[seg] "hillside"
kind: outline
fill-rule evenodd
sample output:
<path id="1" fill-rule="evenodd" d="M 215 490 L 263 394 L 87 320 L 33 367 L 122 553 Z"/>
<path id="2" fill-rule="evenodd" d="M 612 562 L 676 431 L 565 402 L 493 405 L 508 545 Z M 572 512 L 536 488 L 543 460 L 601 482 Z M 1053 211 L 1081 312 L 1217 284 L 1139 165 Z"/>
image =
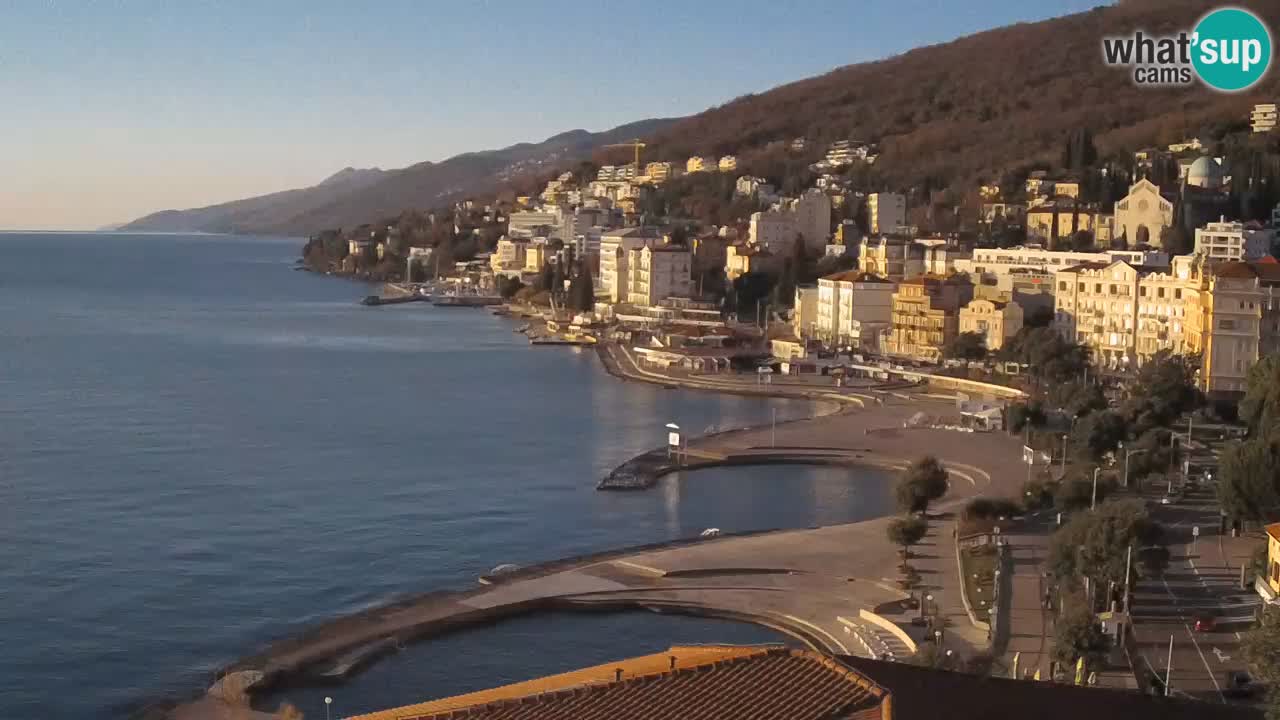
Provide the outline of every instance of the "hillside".
<path id="1" fill-rule="evenodd" d="M 674 124 L 655 135 L 650 157 L 679 160 L 693 154 L 749 153 L 774 141 L 805 137 L 816 152 L 835 139 L 851 138 L 880 143 L 882 153 L 875 166 L 878 181 L 890 188 L 929 187 L 936 189 L 995 175 L 1002 170 L 1058 158 L 1062 142 L 1073 130 L 1091 128 L 1101 154 L 1174 141 L 1225 126 L 1246 124 L 1251 104 L 1280 95 L 1280 73 L 1274 66 L 1260 85 L 1241 95 L 1217 94 L 1198 85 L 1177 89 L 1135 87 L 1125 69 L 1108 67 L 1102 62 L 1101 37 L 1142 30 L 1155 36 L 1191 28 L 1202 14 L 1219 4 L 1181 0 L 1137 0 L 1042 22 L 1010 26 L 911 51 L 879 61 L 842 67 L 829 73 L 737 99 Z M 1273 27 L 1280 27 L 1280 0 L 1245 1 L 1236 4 L 1256 11 Z"/>
<path id="2" fill-rule="evenodd" d="M 404 209 L 430 209 L 468 195 L 491 192 L 504 185 L 585 159 L 599 146 L 653 133 L 674 121 L 670 119 L 649 119 L 594 134 L 581 129 L 559 134 L 539 143 L 521 143 L 500 149 L 458 155 L 437 163 L 425 162 L 394 170 L 346 168 L 316 185 L 196 209 L 160 211 L 127 224 L 121 229 L 140 231 L 191 231 L 303 235 L 334 227 L 348 227 L 398 214 Z"/>

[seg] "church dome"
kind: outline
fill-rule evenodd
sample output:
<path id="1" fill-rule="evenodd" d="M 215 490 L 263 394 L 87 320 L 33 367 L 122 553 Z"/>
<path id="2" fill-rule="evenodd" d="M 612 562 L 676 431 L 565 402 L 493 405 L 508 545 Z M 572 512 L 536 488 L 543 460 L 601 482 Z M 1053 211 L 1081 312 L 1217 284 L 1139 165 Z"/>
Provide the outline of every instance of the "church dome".
<path id="1" fill-rule="evenodd" d="M 1219 189 L 1223 183 L 1223 171 L 1221 166 L 1214 158 L 1203 156 L 1194 161 L 1188 171 L 1186 184 L 1208 189 Z"/>

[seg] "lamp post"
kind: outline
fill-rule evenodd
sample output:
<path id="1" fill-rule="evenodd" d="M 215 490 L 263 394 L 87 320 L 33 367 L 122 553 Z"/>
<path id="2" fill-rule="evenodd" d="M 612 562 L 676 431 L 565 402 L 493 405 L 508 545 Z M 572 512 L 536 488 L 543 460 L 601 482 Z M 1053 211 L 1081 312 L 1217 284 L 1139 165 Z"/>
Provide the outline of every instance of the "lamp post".
<path id="1" fill-rule="evenodd" d="M 775 407 L 771 409 L 771 447 L 776 447 L 776 435 L 777 413 L 777 408 Z"/>
<path id="2" fill-rule="evenodd" d="M 330 715 L 330 707 L 332 703 L 332 697 L 326 696 L 324 700 L 326 711 L 326 720 L 331 720 Z"/>
<path id="3" fill-rule="evenodd" d="M 668 432 L 667 454 L 669 459 L 672 454 L 672 448 L 674 447 L 678 465 L 680 460 L 680 447 L 681 441 L 680 426 L 673 422 L 665 425 Z"/>
<path id="4" fill-rule="evenodd" d="M 1099 473 L 1101 468 L 1099 467 L 1094 469 L 1092 487 L 1091 505 L 1090 507 L 1092 511 L 1096 506 L 1097 486 Z"/>

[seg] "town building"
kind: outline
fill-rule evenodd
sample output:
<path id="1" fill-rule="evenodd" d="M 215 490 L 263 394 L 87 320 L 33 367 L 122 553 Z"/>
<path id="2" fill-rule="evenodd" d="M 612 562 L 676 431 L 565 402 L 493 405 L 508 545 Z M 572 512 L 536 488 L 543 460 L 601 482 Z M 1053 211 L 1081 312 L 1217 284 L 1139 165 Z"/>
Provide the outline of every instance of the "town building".
<path id="1" fill-rule="evenodd" d="M 980 185 L 979 190 L 979 195 L 982 200 L 988 202 L 996 202 L 1001 196 L 1002 192 L 1000 184 L 990 183 Z"/>
<path id="2" fill-rule="evenodd" d="M 495 275 L 519 275 L 523 273 L 526 265 L 526 251 L 529 245 L 528 240 L 518 239 L 513 240 L 503 236 L 497 243 L 495 249 L 489 258 L 491 269 Z"/>
<path id="3" fill-rule="evenodd" d="M 682 245 L 663 244 L 659 245 L 648 245 L 629 251 L 627 270 L 627 302 L 637 306 L 654 306 L 671 297 L 689 297 L 692 293 L 691 264 L 692 255 L 689 248 Z"/>
<path id="4" fill-rule="evenodd" d="M 880 333 L 888 327 L 891 319 L 894 292 L 897 286 L 883 278 L 863 272 L 849 271 L 830 275 L 819 279 L 814 337 L 834 346 L 850 346 L 862 349 L 874 349 Z"/>
<path id="5" fill-rule="evenodd" d="M 775 253 L 789 254 L 797 237 L 801 237 L 811 252 L 825 246 L 826 240 L 830 233 L 831 211 L 830 198 L 820 191 L 811 189 L 798 198 L 783 202 L 775 209 L 753 213 L 750 218 L 748 239 L 750 243 Z"/>
<path id="6" fill-rule="evenodd" d="M 528 239 L 538 235 L 546 235 L 550 237 L 559 237 L 559 231 L 562 223 L 560 211 L 533 211 L 515 211 L 508 216 L 507 236 L 512 239 Z"/>
<path id="7" fill-rule="evenodd" d="M 730 282 L 747 273 L 766 273 L 775 274 L 780 272 L 785 258 L 790 256 L 777 254 L 763 247 L 751 243 L 737 242 L 726 247 L 724 270 L 726 277 Z"/>
<path id="8" fill-rule="evenodd" d="M 1254 104 L 1250 117 L 1253 133 L 1264 133 L 1273 131 L 1277 124 L 1277 104 L 1273 103 Z"/>
<path id="9" fill-rule="evenodd" d="M 659 184 L 663 183 L 676 176 L 676 170 L 671 162 L 649 162 L 645 167 L 645 175 L 650 183 Z"/>
<path id="10" fill-rule="evenodd" d="M 1079 182 L 1073 181 L 1056 181 L 1053 188 L 1053 192 L 1055 196 L 1075 199 L 1079 197 L 1080 193 L 1080 186 Z"/>
<path id="11" fill-rule="evenodd" d="M 894 232 L 898 227 L 906 224 L 906 211 L 905 196 L 895 193 L 872 193 L 867 196 L 867 214 L 869 233 L 876 234 Z"/>
<path id="12" fill-rule="evenodd" d="M 892 297 L 891 325 L 882 335 L 881 349 L 885 354 L 936 363 L 941 359 L 943 348 L 954 339 L 958 332 L 960 309 L 969 303 L 973 296 L 973 285 L 961 275 L 944 278 L 930 275 L 921 275 L 902 281 Z"/>
<path id="13" fill-rule="evenodd" d="M 871 151 L 867 144 L 856 140 L 841 140 L 830 145 L 824 159 L 827 166 L 836 168 L 848 166 L 858 162 L 867 160 Z"/>
<path id="14" fill-rule="evenodd" d="M 1047 178 L 1043 171 L 1035 171 L 1026 180 L 1024 184 L 1024 190 L 1028 198 L 1038 198 L 1051 196 L 1054 190 L 1055 182 Z"/>
<path id="15" fill-rule="evenodd" d="M 775 195 L 775 190 L 771 184 L 761 178 L 749 176 L 740 176 L 735 183 L 735 194 L 740 196 L 760 198 L 761 199 L 770 198 Z"/>
<path id="16" fill-rule="evenodd" d="M 982 205 L 982 217 L 984 222 L 990 224 L 998 220 L 1014 225 L 1024 225 L 1028 208 L 1025 204 L 1015 203 L 989 202 Z"/>
<path id="17" fill-rule="evenodd" d="M 1199 138 L 1191 138 L 1180 142 L 1171 144 L 1167 146 L 1167 150 L 1171 153 L 1179 153 L 1203 150 L 1203 144 Z"/>
<path id="18" fill-rule="evenodd" d="M 1021 330 L 1024 320 L 1024 311 L 1012 298 L 998 299 L 981 297 L 974 299 L 959 311 L 959 333 L 976 333 L 983 337 L 986 348 L 992 351 L 999 350 Z"/>
<path id="19" fill-rule="evenodd" d="M 1188 350 L 1201 356 L 1200 388 L 1208 393 L 1237 397 L 1246 390 L 1248 370 L 1262 355 L 1275 351 L 1280 343 L 1280 263 L 1269 257 L 1257 262 L 1224 263 L 1204 272 L 1200 311 L 1192 324 L 1195 331 Z"/>
<path id="20" fill-rule="evenodd" d="M 717 170 L 718 166 L 718 162 L 716 158 L 708 156 L 690 156 L 686 163 L 686 172 L 690 174 L 700 172 L 711 172 Z"/>
<path id="21" fill-rule="evenodd" d="M 1165 229 L 1172 227 L 1174 211 L 1173 203 L 1162 195 L 1159 187 L 1144 178 L 1132 185 L 1127 196 L 1116 203 L 1114 210 L 1114 234 L 1116 238 L 1123 238 L 1127 247 L 1148 246 L 1160 246 L 1162 235 Z"/>
<path id="22" fill-rule="evenodd" d="M 1217 222 L 1208 223 L 1204 228 L 1197 228 L 1195 232 L 1195 254 L 1204 256 L 1211 263 L 1227 261 L 1256 260 L 1271 254 L 1274 231 L 1253 225 L 1221 219 Z"/>
<path id="23" fill-rule="evenodd" d="M 1079 232 L 1093 233 L 1098 212 L 1093 206 L 1070 199 L 1050 199 L 1029 208 L 1026 215 L 1027 238 L 1043 242 L 1049 242 L 1069 238 Z"/>
<path id="24" fill-rule="evenodd" d="M 794 295 L 792 315 L 792 331 L 797 338 L 810 338 L 817 337 L 818 310 L 820 291 L 818 285 L 798 286 Z"/>
<path id="25" fill-rule="evenodd" d="M 776 253 L 789 253 L 798 233 L 795 214 L 790 211 L 779 209 L 752 213 L 749 220 L 748 242 L 756 247 Z"/>
<path id="26" fill-rule="evenodd" d="M 639 226 L 611 230 L 602 234 L 600 244 L 599 286 L 613 303 L 628 301 L 629 285 L 628 268 L 631 251 L 646 247 L 653 247 L 662 243 L 663 236 L 658 228 L 650 226 Z"/>
<path id="27" fill-rule="evenodd" d="M 907 277 L 917 275 L 923 272 L 923 247 L 905 239 L 882 236 L 865 238 L 859 247 L 858 267 L 865 272 L 880 276 L 892 281 L 901 281 Z"/>
<path id="28" fill-rule="evenodd" d="M 737 168 L 737 158 L 733 155 L 726 155 L 719 158 L 717 165 L 719 172 L 734 172 Z"/>

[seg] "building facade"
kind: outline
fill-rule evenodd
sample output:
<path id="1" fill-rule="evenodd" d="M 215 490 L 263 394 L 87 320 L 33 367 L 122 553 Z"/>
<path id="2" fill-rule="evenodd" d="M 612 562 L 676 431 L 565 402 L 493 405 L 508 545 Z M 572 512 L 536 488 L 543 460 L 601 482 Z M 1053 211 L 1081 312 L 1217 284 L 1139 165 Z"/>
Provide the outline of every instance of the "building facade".
<path id="1" fill-rule="evenodd" d="M 600 287 L 614 303 L 628 301 L 628 270 L 631 250 L 655 246 L 662 242 L 662 235 L 656 227 L 629 227 L 605 232 L 601 237 L 599 279 Z"/>
<path id="2" fill-rule="evenodd" d="M 888 327 L 891 319 L 893 294 L 897 286 L 887 280 L 864 272 L 848 271 L 819 278 L 815 329 L 817 338 L 830 345 L 855 347 L 862 349 L 874 349 L 879 332 Z"/>
<path id="3" fill-rule="evenodd" d="M 670 297 L 688 297 L 692 294 L 691 262 L 692 256 L 689 248 L 679 245 L 658 245 L 629 250 L 627 277 L 627 302 L 642 307 L 655 306 Z"/>
<path id="4" fill-rule="evenodd" d="M 867 196 L 867 210 L 868 224 L 870 233 L 875 234 L 894 232 L 898 227 L 906 224 L 906 205 L 904 196 L 896 193 L 872 193 Z"/>
<path id="5" fill-rule="evenodd" d="M 963 276 L 943 277 L 921 275 L 901 282 L 892 297 L 891 324 L 883 336 L 882 349 L 885 354 L 936 363 L 941 359 L 943 348 L 954 339 L 958 332 L 960 309 L 969 303 L 973 295 L 973 286 Z"/>
<path id="6" fill-rule="evenodd" d="M 993 351 L 1001 349 L 1023 326 L 1024 316 L 1023 309 L 1010 299 L 975 298 L 959 311 L 959 333 L 975 333 L 982 336 L 988 350 Z"/>
<path id="7" fill-rule="evenodd" d="M 1222 217 L 1218 222 L 1212 222 L 1195 231 L 1195 253 L 1204 257 L 1210 263 L 1233 261 L 1256 260 L 1270 254 L 1274 231 L 1251 227 L 1239 222 L 1228 222 Z"/>
<path id="8" fill-rule="evenodd" d="M 1127 247 L 1142 245 L 1160 246 L 1163 231 L 1173 225 L 1173 204 L 1161 194 L 1159 187 L 1144 178 L 1131 186 L 1128 195 L 1115 204 L 1113 233 L 1116 238 L 1124 238 Z"/>

